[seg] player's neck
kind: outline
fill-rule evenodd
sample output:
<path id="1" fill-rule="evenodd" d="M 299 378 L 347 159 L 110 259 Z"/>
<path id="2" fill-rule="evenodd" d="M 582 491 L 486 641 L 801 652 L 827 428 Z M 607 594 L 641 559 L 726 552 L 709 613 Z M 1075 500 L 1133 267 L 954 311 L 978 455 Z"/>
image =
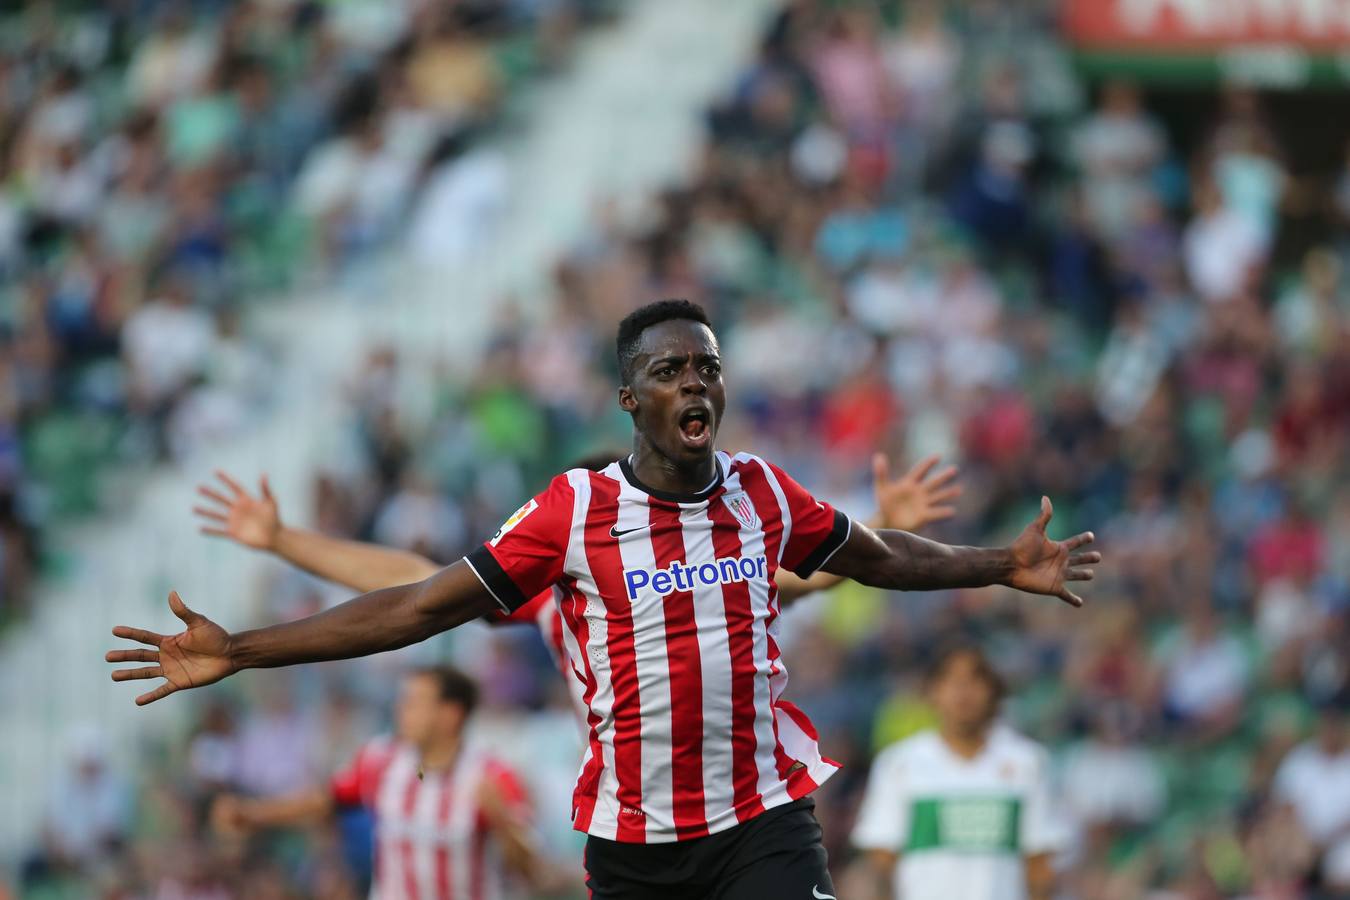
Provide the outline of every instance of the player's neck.
<path id="1" fill-rule="evenodd" d="M 939 728 L 939 734 L 942 740 L 953 753 L 964 759 L 973 759 L 982 753 L 987 743 L 989 732 L 989 726 L 983 726 L 978 729 L 970 730 L 947 728 Z"/>
<path id="2" fill-rule="evenodd" d="M 434 741 L 419 749 L 421 767 L 425 770 L 442 770 L 450 768 L 454 763 L 459 751 L 461 742 L 458 737 Z"/>
<path id="3" fill-rule="evenodd" d="M 635 444 L 631 465 L 633 473 L 643 486 L 665 492 L 676 494 L 695 494 L 705 491 L 717 478 L 717 464 L 715 454 L 709 453 L 707 458 L 689 466 L 679 466 L 640 439 Z"/>

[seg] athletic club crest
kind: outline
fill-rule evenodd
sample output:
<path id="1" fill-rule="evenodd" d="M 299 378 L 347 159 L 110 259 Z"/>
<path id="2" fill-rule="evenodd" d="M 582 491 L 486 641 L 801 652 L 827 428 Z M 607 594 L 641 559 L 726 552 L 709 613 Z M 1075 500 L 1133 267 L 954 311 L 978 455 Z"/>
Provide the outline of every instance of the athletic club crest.
<path id="1" fill-rule="evenodd" d="M 743 528 L 750 530 L 760 529 L 761 522 L 748 496 L 743 492 L 736 493 L 727 495 L 722 498 L 724 503 Z"/>

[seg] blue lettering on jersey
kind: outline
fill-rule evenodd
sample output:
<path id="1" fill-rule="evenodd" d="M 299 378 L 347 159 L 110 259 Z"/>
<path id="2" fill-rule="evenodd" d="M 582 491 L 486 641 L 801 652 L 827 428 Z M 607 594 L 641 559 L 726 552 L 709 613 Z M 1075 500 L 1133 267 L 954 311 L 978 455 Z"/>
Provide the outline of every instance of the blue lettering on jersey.
<path id="1" fill-rule="evenodd" d="M 756 557 L 726 557 L 698 565 L 690 565 L 675 561 L 668 568 L 657 570 L 638 568 L 625 569 L 623 573 L 629 601 L 635 601 L 640 590 L 650 587 L 658 596 L 666 596 L 673 591 L 691 590 L 696 584 L 713 585 L 741 582 L 757 578 L 766 580 L 767 558 L 763 555 Z"/>

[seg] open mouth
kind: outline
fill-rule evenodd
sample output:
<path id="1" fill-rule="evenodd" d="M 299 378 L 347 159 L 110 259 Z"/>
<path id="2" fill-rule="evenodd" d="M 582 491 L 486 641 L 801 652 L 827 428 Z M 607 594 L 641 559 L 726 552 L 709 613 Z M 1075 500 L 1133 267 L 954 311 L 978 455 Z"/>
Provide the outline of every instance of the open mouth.
<path id="1" fill-rule="evenodd" d="M 710 413 L 705 407 L 691 407 L 682 413 L 679 420 L 679 429 L 683 440 L 686 445 L 695 449 L 701 448 L 707 445 L 711 439 L 711 420 Z"/>

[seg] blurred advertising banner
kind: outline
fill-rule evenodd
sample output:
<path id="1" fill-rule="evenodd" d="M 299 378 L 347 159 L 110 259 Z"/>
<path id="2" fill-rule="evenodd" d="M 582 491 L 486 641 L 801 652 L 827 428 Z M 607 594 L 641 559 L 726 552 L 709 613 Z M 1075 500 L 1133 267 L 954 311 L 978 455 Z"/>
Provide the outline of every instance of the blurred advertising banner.
<path id="1" fill-rule="evenodd" d="M 1229 79 L 1270 87 L 1296 88 L 1312 84 L 1328 85 L 1350 83 L 1350 0 L 1062 0 L 1062 26 L 1082 65 L 1096 75 L 1125 75 L 1147 81 L 1202 83 Z"/>

